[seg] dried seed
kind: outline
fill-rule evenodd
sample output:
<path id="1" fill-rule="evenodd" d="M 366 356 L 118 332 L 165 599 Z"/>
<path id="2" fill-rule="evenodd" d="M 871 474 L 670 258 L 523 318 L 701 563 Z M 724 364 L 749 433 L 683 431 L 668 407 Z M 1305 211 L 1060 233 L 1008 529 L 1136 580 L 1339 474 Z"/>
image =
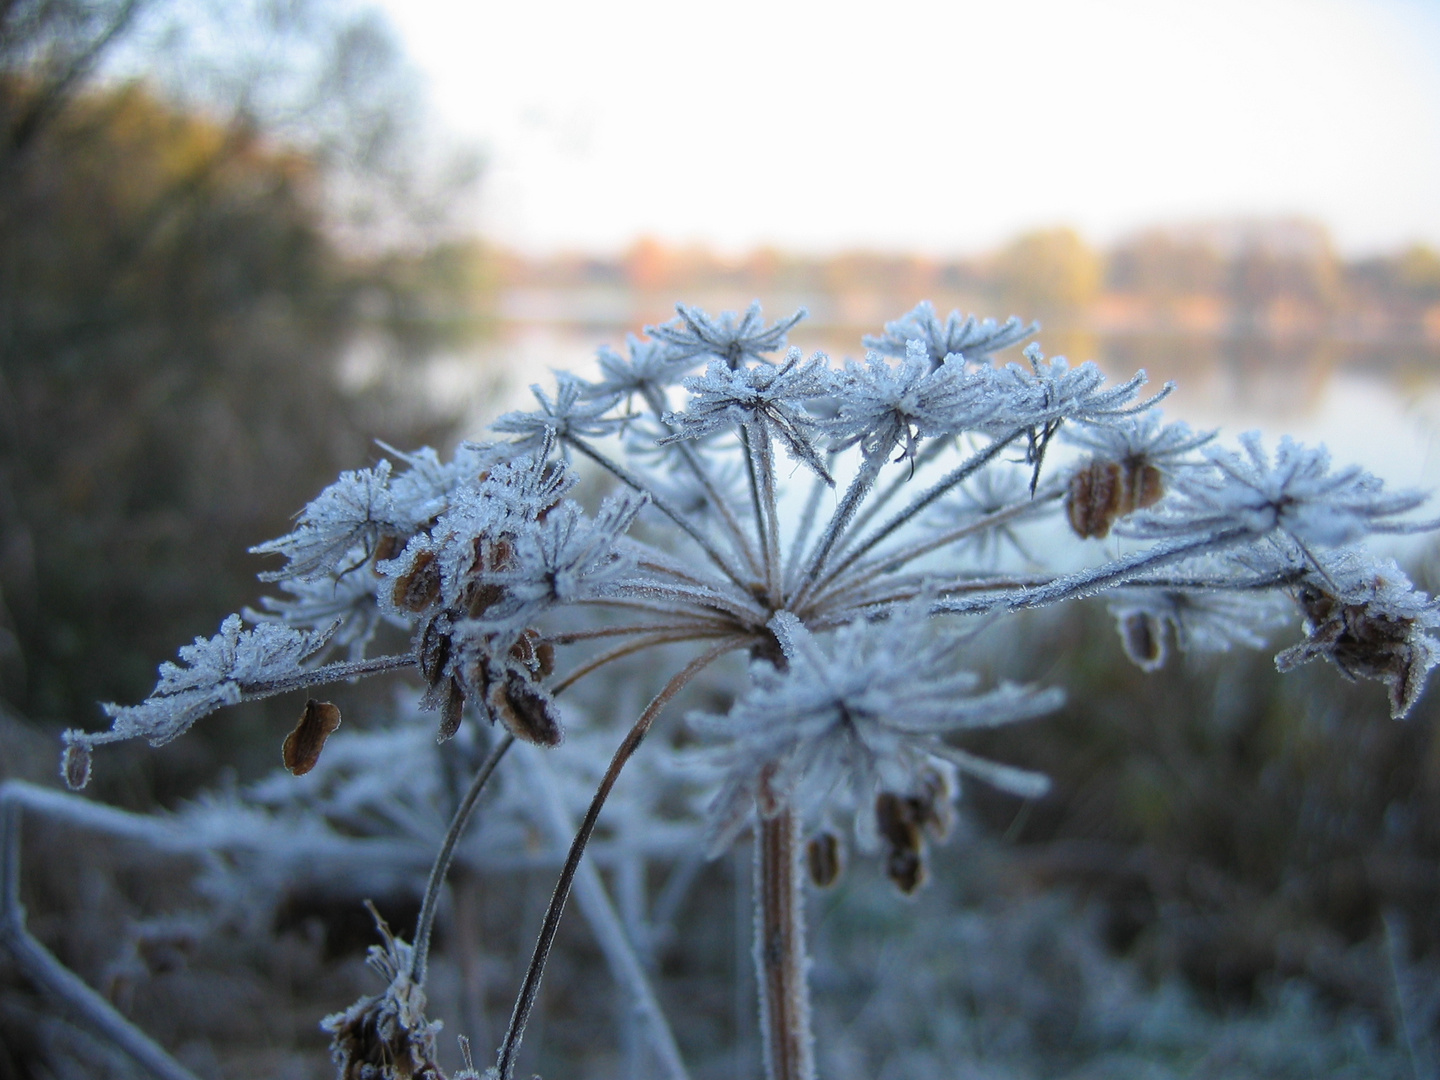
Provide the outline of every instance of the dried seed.
<path id="1" fill-rule="evenodd" d="M 72 790 L 80 790 L 88 784 L 91 773 L 91 749 L 86 743 L 73 742 L 66 745 L 62 759 L 61 773 L 68 788 Z"/>
<path id="2" fill-rule="evenodd" d="M 285 739 L 282 748 L 282 755 L 285 766 L 294 776 L 301 776 L 312 770 L 316 764 L 328 736 L 337 729 L 341 721 L 340 711 L 335 704 L 309 699 L 295 728 Z"/>
<path id="3" fill-rule="evenodd" d="M 443 743 L 453 737 L 462 723 L 465 692 L 453 675 L 447 682 L 440 707 L 441 720 L 437 735 L 437 743 Z"/>
<path id="4" fill-rule="evenodd" d="M 1065 502 L 1067 517 L 1074 532 L 1082 538 L 1105 538 L 1116 518 L 1120 515 L 1122 479 L 1120 465 L 1112 461 L 1094 460 L 1071 476 Z"/>
<path id="5" fill-rule="evenodd" d="M 819 888 L 827 888 L 837 881 L 843 869 L 843 850 L 839 837 L 828 831 L 823 831 L 808 841 L 806 849 L 807 868 L 812 882 Z"/>
<path id="6" fill-rule="evenodd" d="M 1165 624 L 1151 612 L 1134 611 L 1125 613 L 1120 620 L 1120 631 L 1123 648 L 1128 658 L 1144 671 L 1154 671 L 1163 666 L 1166 656 Z"/>
<path id="7" fill-rule="evenodd" d="M 373 565 L 395 558 L 404 549 L 406 538 L 393 534 L 385 533 L 378 538 L 373 549 L 371 561 Z"/>
<path id="8" fill-rule="evenodd" d="M 431 687 L 435 686 L 443 673 L 445 665 L 450 656 L 452 645 L 448 630 L 441 628 L 442 617 L 429 620 L 422 632 L 419 649 L 419 665 L 422 676 Z M 449 628 L 449 619 L 444 619 L 445 628 Z"/>
<path id="9" fill-rule="evenodd" d="M 426 609 L 440 596 L 441 580 L 440 568 L 433 551 L 421 550 L 416 555 L 408 571 L 396 580 L 392 592 L 392 601 L 396 607 L 413 612 L 420 612 Z"/>
<path id="10" fill-rule="evenodd" d="M 912 895 L 926 881 L 927 873 L 922 854 L 917 850 L 897 850 L 891 851 L 887 859 L 886 868 L 887 875 L 905 896 Z"/>
<path id="11" fill-rule="evenodd" d="M 544 746 L 557 746 L 562 738 L 562 731 L 552 700 L 541 690 L 514 670 L 506 670 L 504 681 L 497 681 L 491 686 L 488 700 L 495 714 L 506 728 L 518 739 Z"/>

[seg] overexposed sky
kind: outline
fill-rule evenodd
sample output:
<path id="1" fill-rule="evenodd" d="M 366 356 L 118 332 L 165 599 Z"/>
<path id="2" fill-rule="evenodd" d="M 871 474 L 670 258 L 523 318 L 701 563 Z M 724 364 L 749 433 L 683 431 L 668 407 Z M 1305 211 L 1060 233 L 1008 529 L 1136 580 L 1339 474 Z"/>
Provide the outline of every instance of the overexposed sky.
<path id="1" fill-rule="evenodd" d="M 1150 223 L 1299 214 L 1324 221 L 1349 255 L 1388 250 L 1417 239 L 1440 246 L 1440 0 L 1009 0 L 998 2 L 736 0 L 709 6 L 674 0 L 382 0 L 446 127 L 481 146 L 489 163 L 480 200 L 480 225 L 489 237 L 530 251 L 619 250 L 641 235 L 738 251 L 762 244 L 819 252 L 856 247 L 950 253 L 980 251 L 1028 228 L 1068 223 L 1099 244 Z"/>

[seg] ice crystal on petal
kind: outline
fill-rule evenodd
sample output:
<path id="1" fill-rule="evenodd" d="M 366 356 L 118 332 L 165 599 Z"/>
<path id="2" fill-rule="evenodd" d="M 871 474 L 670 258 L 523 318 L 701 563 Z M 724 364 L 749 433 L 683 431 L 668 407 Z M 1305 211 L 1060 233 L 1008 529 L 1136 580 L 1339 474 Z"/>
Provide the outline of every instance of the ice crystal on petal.
<path id="1" fill-rule="evenodd" d="M 806 362 L 795 348 L 782 366 L 765 365 L 733 369 L 721 361 L 712 361 L 703 375 L 687 377 L 683 384 L 692 396 L 685 411 L 666 413 L 663 421 L 675 432 L 661 442 L 702 438 L 721 430 L 759 423 L 779 437 L 793 455 L 827 480 L 829 476 L 814 444 L 817 423 L 802 407 L 803 401 L 831 393 L 833 380 L 826 356 L 818 353 Z"/>
<path id="2" fill-rule="evenodd" d="M 919 342 L 931 365 L 937 367 L 951 356 L 961 356 L 969 363 L 988 363 L 993 353 L 1015 344 L 1038 331 L 1038 323 L 1027 324 L 1014 315 L 1002 325 L 991 319 L 978 320 L 975 315 L 963 316 L 953 310 L 942 325 L 930 301 L 923 301 L 899 320 L 885 323 L 885 335 L 864 337 L 863 342 L 866 347 L 884 356 L 907 357 L 912 342 Z"/>
<path id="3" fill-rule="evenodd" d="M 1259 537 L 1279 530 L 1302 546 L 1332 547 L 1350 543 L 1370 533 L 1404 530 L 1406 524 L 1392 519 L 1421 505 L 1428 496 L 1412 491 L 1386 493 L 1380 480 L 1355 466 L 1332 472 L 1325 447 L 1310 448 L 1282 436 L 1272 461 L 1263 449 L 1258 431 L 1241 435 L 1244 456 L 1219 448 L 1207 448 L 1211 469 L 1189 470 L 1175 479 L 1174 494 L 1154 510 L 1137 516 L 1123 528 L 1128 536 L 1155 537 L 1240 531 Z"/>
<path id="4" fill-rule="evenodd" d="M 803 307 L 788 318 L 766 328 L 758 299 L 741 316 L 729 311 L 722 312 L 718 318 L 712 318 L 699 308 L 677 303 L 678 318 L 661 325 L 646 328 L 651 337 L 669 345 L 671 358 L 677 362 L 696 358 L 715 357 L 731 368 L 739 368 L 747 359 L 764 360 L 765 354 L 784 348 L 787 332 L 808 314 Z"/>
<path id="5" fill-rule="evenodd" d="M 597 358 L 603 377 L 599 382 L 588 384 L 583 392 L 587 398 L 612 399 L 617 395 L 629 396 L 634 395 L 648 396 L 660 394 L 679 381 L 695 365 L 687 358 L 678 358 L 674 347 L 661 340 L 643 340 L 633 335 L 627 335 L 627 355 L 623 356 L 607 345 L 598 350 Z"/>
<path id="6" fill-rule="evenodd" d="M 555 397 L 551 398 L 537 385 L 530 388 L 542 408 L 531 412 L 512 411 L 501 416 L 492 426 L 493 431 L 520 436 L 515 443 L 517 449 L 532 449 L 542 446 L 547 438 L 563 438 L 569 435 L 588 437 L 604 436 L 624 423 L 624 418 L 607 415 L 618 402 L 619 396 L 615 394 L 600 396 L 588 394 L 589 387 L 583 380 L 567 372 L 559 372 Z"/>
<path id="7" fill-rule="evenodd" d="M 871 352 L 863 365 L 849 360 L 837 380 L 835 413 L 822 424 L 837 451 L 858 443 L 867 457 L 884 456 L 903 442 L 902 457 L 913 458 L 920 439 L 958 433 L 976 420 L 988 386 L 987 369 L 971 370 L 955 354 L 934 365 L 919 341 L 912 341 L 904 360 L 898 366 Z"/>
<path id="8" fill-rule="evenodd" d="M 782 611 L 769 624 L 782 645 L 788 665 L 782 669 L 760 659 L 752 665 L 752 686 L 726 716 L 691 716 L 700 729 L 726 736 L 730 744 L 720 756 L 727 768 L 726 779 L 711 808 L 712 851 L 723 849 L 743 826 L 752 805 L 792 803 L 810 820 L 835 811 L 861 813 L 857 824 L 864 836 L 868 822 L 864 816 L 880 793 L 910 794 L 937 762 L 959 762 L 966 771 L 974 759 L 945 745 L 939 736 L 961 730 L 996 726 L 1045 714 L 1061 704 L 1061 692 L 1006 685 L 977 694 L 978 677 L 955 667 L 954 642 L 934 632 L 922 610 L 907 606 L 880 623 L 852 622 L 835 632 L 828 653 L 795 616 Z M 986 775 L 1032 796 L 1045 789 L 1044 777 L 1014 770 Z"/>
<path id="9" fill-rule="evenodd" d="M 141 736 L 157 747 L 186 732 L 195 722 L 224 705 L 237 703 L 248 692 L 285 681 L 326 644 L 334 627 L 319 632 L 297 629 L 277 623 L 265 623 L 246 631 L 240 615 L 231 615 L 221 624 L 220 633 L 209 639 L 197 638 L 193 645 L 181 647 L 178 654 L 185 667 L 167 661 L 159 668 L 160 678 L 150 696 L 138 706 L 122 706 L 111 703 L 101 706 L 113 722 L 111 730 L 97 733 L 66 732 L 66 742 L 94 745 Z"/>
<path id="10" fill-rule="evenodd" d="M 262 573 L 261 580 L 302 579 L 314 578 L 343 569 L 350 569 L 367 559 L 382 535 L 409 535 L 416 523 L 413 508 L 398 507 L 390 492 L 391 463 L 384 459 L 373 468 L 343 473 L 300 513 L 296 529 L 285 536 L 250 548 L 256 554 L 282 554 L 288 561 L 284 569 Z"/>

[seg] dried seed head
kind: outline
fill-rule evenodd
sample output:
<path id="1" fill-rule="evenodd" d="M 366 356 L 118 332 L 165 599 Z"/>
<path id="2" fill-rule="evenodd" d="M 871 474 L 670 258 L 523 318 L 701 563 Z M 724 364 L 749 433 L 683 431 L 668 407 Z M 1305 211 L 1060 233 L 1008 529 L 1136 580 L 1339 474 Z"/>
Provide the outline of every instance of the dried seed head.
<path id="1" fill-rule="evenodd" d="M 553 700 L 539 687 L 516 671 L 507 669 L 503 678 L 492 682 L 487 699 L 495 715 L 512 735 L 521 740 L 543 746 L 553 747 L 561 742 L 563 734 Z"/>
<path id="2" fill-rule="evenodd" d="M 391 598 L 395 607 L 417 613 L 425 610 L 439 597 L 441 590 L 441 575 L 434 550 L 422 549 L 416 553 L 409 569 L 394 582 Z"/>
<path id="3" fill-rule="evenodd" d="M 836 882 L 843 870 L 844 856 L 843 847 L 839 837 L 827 830 L 820 833 L 808 841 L 806 848 L 806 864 L 811 881 L 819 888 L 828 888 Z"/>
<path id="4" fill-rule="evenodd" d="M 292 775 L 301 776 L 312 770 L 317 762 L 326 740 L 341 724 L 340 710 L 334 704 L 308 699 L 295 728 L 287 735 L 282 746 L 282 757 L 286 768 Z"/>
<path id="5" fill-rule="evenodd" d="M 388 927 L 371 906 L 384 941 L 383 946 L 372 946 L 366 962 L 388 982 L 387 989 L 380 995 L 363 997 L 343 1012 L 326 1017 L 319 1026 L 331 1035 L 331 1056 L 338 1069 L 338 1080 L 446 1080 L 437 1062 L 435 1038 L 441 1024 L 425 1019 L 426 994 L 409 976 L 410 946 L 394 938 Z"/>
<path id="6" fill-rule="evenodd" d="M 1296 597 L 1306 617 L 1307 640 L 1276 655 L 1276 666 L 1283 672 L 1315 658 L 1329 659 L 1348 679 L 1364 678 L 1382 682 L 1387 686 L 1394 719 L 1406 716 L 1421 694 L 1429 670 L 1438 660 L 1433 643 L 1414 618 L 1392 612 L 1369 602 L 1347 603 L 1320 586 L 1305 585 Z"/>
<path id="7" fill-rule="evenodd" d="M 1082 538 L 1105 538 L 1115 520 L 1137 510 L 1154 505 L 1165 493 L 1163 475 L 1157 467 L 1142 457 L 1129 457 L 1121 461 L 1094 459 L 1071 476 L 1065 503 L 1068 520 L 1076 534 Z"/>
<path id="8" fill-rule="evenodd" d="M 72 790 L 80 790 L 88 784 L 91 773 L 91 751 L 88 744 L 81 742 L 70 742 L 65 747 L 62 758 L 61 773 L 68 788 Z"/>

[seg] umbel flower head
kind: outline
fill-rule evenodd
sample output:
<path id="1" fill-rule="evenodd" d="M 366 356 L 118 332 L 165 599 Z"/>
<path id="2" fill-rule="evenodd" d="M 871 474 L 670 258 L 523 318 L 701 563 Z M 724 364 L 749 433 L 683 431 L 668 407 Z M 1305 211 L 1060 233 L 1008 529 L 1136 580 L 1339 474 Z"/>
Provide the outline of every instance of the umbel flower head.
<path id="1" fill-rule="evenodd" d="M 84 781 L 93 745 L 138 735 L 162 743 L 225 704 L 407 666 L 419 672 L 443 740 L 466 721 L 500 723 L 515 736 L 550 746 L 563 736 L 555 691 L 654 647 L 683 644 L 762 657 L 722 727 L 732 745 L 724 795 L 716 801 L 716 836 L 734 835 L 755 802 L 850 809 L 873 838 L 886 830 L 873 805 L 881 793 L 910 798 L 950 768 L 1033 794 L 1036 779 L 973 760 L 944 738 L 963 727 L 1036 715 L 1054 696 L 1008 687 L 982 693 L 951 665 L 955 617 L 1040 607 L 1118 589 L 1115 608 L 1130 655 L 1148 669 L 1163 662 L 1168 641 L 1181 649 L 1257 643 L 1274 625 L 1272 598 L 1295 601 L 1308 636 L 1283 665 L 1324 656 L 1344 673 L 1384 680 L 1400 713 L 1414 704 L 1433 661 L 1431 602 L 1420 593 L 1404 614 L 1363 582 L 1395 580 L 1364 560 L 1340 577 L 1325 551 L 1374 533 L 1436 527 L 1406 519 L 1425 496 L 1395 491 L 1356 468 L 1332 469 L 1325 451 L 1282 440 L 1271 456 L 1252 433 L 1235 453 L 1179 424 L 1162 424 L 1154 407 L 1171 389 L 1143 399 L 1144 372 L 1112 386 L 1098 367 L 1027 349 L 1020 363 L 995 355 L 1032 334 L 1033 326 L 938 315 L 926 304 L 888 325 L 863 363 L 781 350 L 803 312 L 768 326 L 759 307 L 715 316 L 681 305 L 678 318 L 629 343 L 628 357 L 605 351 L 598 382 L 561 372 L 554 393 L 536 389 L 536 410 L 506 414 L 495 426 L 499 441 L 463 444 L 449 463 L 427 449 L 345 474 L 302 511 L 292 532 L 255 550 L 286 559 L 264 575 L 288 594 L 225 622 L 218 637 L 181 650 L 187 667 L 166 666 L 152 696 L 139 706 L 110 706 L 111 732 L 68 732 L 70 778 Z M 1135 543 L 1118 556 L 1106 545 L 1035 543 L 1026 531 L 1061 504 L 1079 538 L 1102 538 L 1113 528 Z M 410 652 L 366 656 L 386 624 L 410 631 Z M 617 489 L 595 507 L 574 497 L 585 470 Z M 1008 550 L 1025 554 L 1025 573 L 1008 572 L 990 558 Z M 1061 433 L 1077 453 L 1046 452 Z M 335 646 L 348 648 L 349 660 L 325 663 Z"/>
<path id="2" fill-rule="evenodd" d="M 1396 717 L 1412 709 L 1440 655 L 1440 609 L 1396 570 L 1353 547 L 1370 534 L 1440 528 L 1407 517 L 1424 499 L 1283 438 L 1271 455 L 1251 433 L 1236 453 L 1154 415 L 1170 388 L 1143 399 L 1144 371 L 1112 386 L 1098 366 L 1026 349 L 1021 363 L 999 357 L 1034 328 L 936 313 L 926 304 L 887 326 L 862 364 L 780 350 L 803 312 L 767 327 L 757 303 L 741 315 L 687 308 L 621 355 L 603 353 L 599 382 L 561 373 L 554 393 L 536 389 L 537 409 L 502 416 L 493 442 L 463 444 L 448 463 L 427 449 L 343 475 L 302 511 L 291 533 L 256 549 L 286 562 L 264 574 L 285 592 L 184 649 L 141 705 L 108 707 L 110 731 L 65 733 L 64 778 L 78 788 L 90 777 L 93 746 L 135 736 L 163 743 L 226 704 L 407 668 L 417 673 L 441 743 L 471 724 L 503 728 L 461 806 L 432 872 L 413 950 L 388 934 L 372 958 L 388 988 L 325 1021 L 344 1080 L 439 1077 L 422 989 L 434 900 L 469 807 L 514 739 L 552 748 L 563 739 L 560 694 L 601 672 L 630 679 L 635 665 L 688 650 L 612 752 L 576 834 L 491 1077 L 509 1080 L 559 917 L 607 797 L 633 754 L 666 751 L 647 735 L 667 706 L 705 669 L 728 653 L 749 654 L 748 672 L 726 694 L 732 706 L 694 719 L 710 739 L 709 840 L 719 851 L 751 822 L 756 835 L 757 972 L 769 1076 L 813 1077 L 806 1016 L 799 851 L 816 885 L 836 880 L 850 834 L 904 893 L 924 882 L 927 842 L 946 833 L 960 778 L 975 778 L 1025 799 L 1045 796 L 1045 777 L 965 750 L 965 732 L 1039 717 L 1060 705 L 1061 691 L 1004 683 L 986 689 L 962 660 L 978 620 L 1108 593 L 1129 655 L 1146 670 L 1162 665 L 1167 652 L 1261 645 L 1280 601 L 1303 623 L 1304 640 L 1276 657 L 1281 669 L 1324 658 L 1347 677 L 1382 681 Z M 293 773 L 328 772 L 325 752 L 349 739 L 335 706 L 311 697 L 280 753 Z M 368 655 L 388 627 L 409 635 L 388 654 Z M 1072 531 L 1042 528 L 1063 506 Z M 1090 542 L 1116 533 L 1127 546 Z"/>
<path id="3" fill-rule="evenodd" d="M 691 714 L 691 725 L 728 740 L 719 756 L 726 775 L 710 809 L 711 852 L 723 851 L 754 811 L 769 816 L 790 805 L 817 831 L 851 815 L 861 847 L 871 850 L 886 833 L 885 809 L 890 801 L 932 796 L 936 780 L 958 769 L 1023 797 L 1038 797 L 1049 787 L 1045 776 L 988 761 L 944 741 L 943 736 L 967 730 L 989 728 L 1041 715 L 1061 705 L 1062 692 L 1007 685 L 977 693 L 978 677 L 957 667 L 956 641 L 930 622 L 924 597 L 877 620 L 852 622 L 832 634 L 828 649 L 790 612 L 776 614 L 769 624 L 782 653 L 778 662 L 758 658 L 752 666 L 750 689 L 725 716 Z"/>

